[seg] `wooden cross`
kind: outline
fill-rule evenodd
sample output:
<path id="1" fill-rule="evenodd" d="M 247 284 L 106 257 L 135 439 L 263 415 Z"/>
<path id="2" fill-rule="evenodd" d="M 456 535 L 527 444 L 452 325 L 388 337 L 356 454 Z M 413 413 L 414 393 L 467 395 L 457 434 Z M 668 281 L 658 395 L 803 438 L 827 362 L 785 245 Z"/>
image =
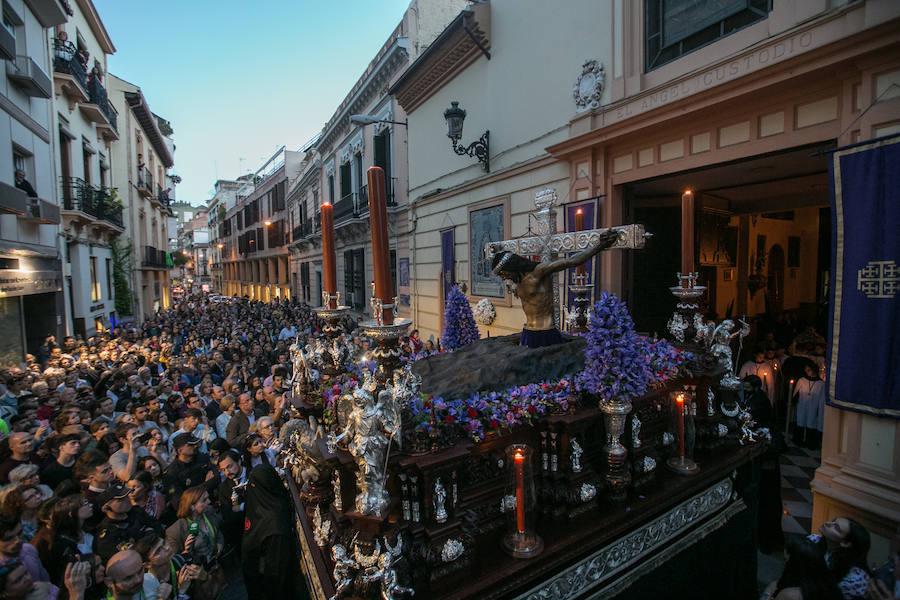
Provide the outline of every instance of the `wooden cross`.
<path id="1" fill-rule="evenodd" d="M 535 193 L 535 205 L 537 209 L 533 214 L 537 223 L 537 235 L 528 237 L 486 243 L 484 249 L 485 258 L 489 261 L 499 252 L 509 251 L 524 257 L 539 256 L 542 262 L 556 258 L 559 254 L 577 252 L 593 246 L 599 242 L 603 234 L 609 231 L 616 231 L 619 235 L 618 240 L 609 248 L 639 249 L 644 247 L 646 240 L 651 234 L 646 233 L 643 225 L 635 224 L 565 233 L 556 233 L 556 212 L 555 207 L 558 197 L 554 188 L 546 188 Z M 559 279 L 557 274 L 553 278 L 554 301 L 554 320 L 558 329 L 560 316 L 559 303 Z"/>

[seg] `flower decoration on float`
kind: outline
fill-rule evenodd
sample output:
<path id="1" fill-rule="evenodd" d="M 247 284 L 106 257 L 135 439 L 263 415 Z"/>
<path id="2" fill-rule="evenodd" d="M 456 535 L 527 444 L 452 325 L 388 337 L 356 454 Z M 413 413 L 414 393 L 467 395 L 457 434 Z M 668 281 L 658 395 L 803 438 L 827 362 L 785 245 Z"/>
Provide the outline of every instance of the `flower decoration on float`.
<path id="1" fill-rule="evenodd" d="M 667 380 L 684 373 L 684 363 L 692 357 L 690 353 L 682 351 L 663 339 L 651 339 L 637 334 L 634 330 L 634 324 L 624 302 L 616 296 L 604 292 L 594 306 L 590 318 L 585 368 L 575 379 L 576 390 L 597 395 L 603 402 L 618 401 L 629 401 L 646 393 L 648 389 L 660 386 Z"/>
<path id="2" fill-rule="evenodd" d="M 476 323 L 487 326 L 492 324 L 496 317 L 496 311 L 494 306 L 488 298 L 483 298 L 477 303 L 473 309 L 473 316 Z"/>

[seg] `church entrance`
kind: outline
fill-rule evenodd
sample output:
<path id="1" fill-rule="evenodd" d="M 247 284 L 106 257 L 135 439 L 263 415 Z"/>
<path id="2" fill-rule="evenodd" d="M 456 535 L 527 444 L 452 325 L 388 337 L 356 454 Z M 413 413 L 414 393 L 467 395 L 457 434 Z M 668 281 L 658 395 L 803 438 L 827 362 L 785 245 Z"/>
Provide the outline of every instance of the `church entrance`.
<path id="1" fill-rule="evenodd" d="M 811 326 L 819 332 L 826 331 L 831 238 L 828 157 L 822 151 L 835 145 L 827 142 L 623 185 L 624 222 L 643 223 L 653 235 L 644 251 L 632 253 L 626 261 L 626 294 L 638 330 L 666 336 L 666 324 L 674 309 L 674 297 L 658 292 L 673 285 L 680 267 L 681 217 L 681 193 L 690 188 L 696 197 L 694 263 L 707 292 L 702 307 L 708 319 L 747 317 L 755 329 L 740 361 L 746 360 L 754 342 L 775 341 L 781 348 L 789 348 L 796 336 Z"/>

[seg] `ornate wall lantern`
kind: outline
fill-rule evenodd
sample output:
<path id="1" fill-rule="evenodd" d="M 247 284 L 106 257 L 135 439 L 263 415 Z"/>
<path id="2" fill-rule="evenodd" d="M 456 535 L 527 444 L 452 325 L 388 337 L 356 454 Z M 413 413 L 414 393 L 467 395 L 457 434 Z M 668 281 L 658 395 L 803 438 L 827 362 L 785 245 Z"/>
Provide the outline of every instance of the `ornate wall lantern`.
<path id="1" fill-rule="evenodd" d="M 485 131 L 479 139 L 471 143 L 467 148 L 457 143 L 462 136 L 463 124 L 466 114 L 466 110 L 459 108 L 457 101 L 451 101 L 451 107 L 444 112 L 444 116 L 447 124 L 447 134 L 452 143 L 452 148 L 457 155 L 466 155 L 477 158 L 483 165 L 485 171 L 490 173 L 489 148 L 489 130 Z"/>

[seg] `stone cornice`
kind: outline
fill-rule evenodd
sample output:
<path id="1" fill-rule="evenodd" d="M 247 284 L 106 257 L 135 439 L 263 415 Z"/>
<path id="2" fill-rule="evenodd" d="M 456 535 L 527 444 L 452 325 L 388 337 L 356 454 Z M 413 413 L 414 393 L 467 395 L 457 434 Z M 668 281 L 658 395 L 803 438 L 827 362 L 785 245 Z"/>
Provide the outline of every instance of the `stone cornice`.
<path id="1" fill-rule="evenodd" d="M 475 4 L 461 12 L 401 76 L 395 84 L 390 88 L 389 93 L 394 95 L 407 114 L 411 114 L 414 110 L 443 87 L 477 58 L 490 49 L 490 3 Z"/>

